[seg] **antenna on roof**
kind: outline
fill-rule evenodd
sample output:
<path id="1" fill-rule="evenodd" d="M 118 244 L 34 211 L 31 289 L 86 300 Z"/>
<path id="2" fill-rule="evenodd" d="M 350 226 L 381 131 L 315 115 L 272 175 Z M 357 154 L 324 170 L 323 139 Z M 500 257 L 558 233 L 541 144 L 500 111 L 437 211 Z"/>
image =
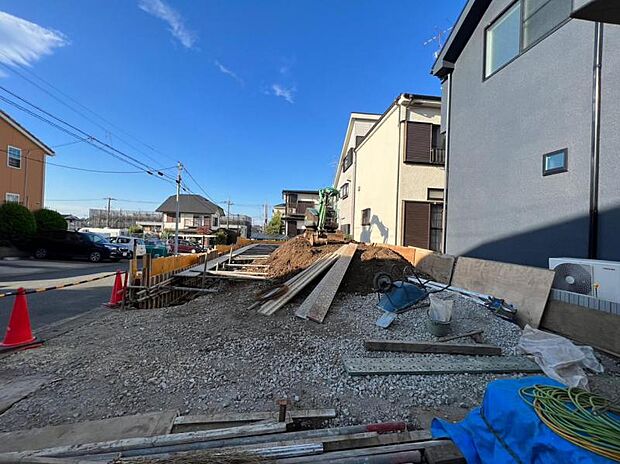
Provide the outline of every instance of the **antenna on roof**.
<path id="1" fill-rule="evenodd" d="M 453 28 L 452 26 L 440 32 L 439 29 L 436 25 L 435 30 L 437 31 L 434 36 L 424 42 L 423 45 L 426 46 L 433 43 L 433 42 L 437 42 L 437 49 L 433 54 L 436 60 L 437 59 L 441 50 L 443 46 L 443 41 L 444 37 L 448 35 Z"/>

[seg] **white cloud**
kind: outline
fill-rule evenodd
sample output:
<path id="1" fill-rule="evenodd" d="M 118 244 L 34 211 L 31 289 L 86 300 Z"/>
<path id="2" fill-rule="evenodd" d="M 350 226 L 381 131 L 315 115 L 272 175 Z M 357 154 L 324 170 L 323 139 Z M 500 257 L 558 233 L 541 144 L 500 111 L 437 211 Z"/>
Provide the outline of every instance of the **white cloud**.
<path id="1" fill-rule="evenodd" d="M 68 40 L 65 35 L 60 32 L 54 30 L 48 29 L 21 18 L 16 17 L 5 12 L 0 11 L 0 62 L 10 65 L 18 65 L 29 66 L 44 56 L 52 54 L 55 49 L 69 44 Z"/>
<path id="2" fill-rule="evenodd" d="M 170 32 L 185 48 L 193 48 L 194 44 L 196 43 L 197 37 L 194 31 L 189 30 L 186 26 L 182 17 L 179 13 L 162 0 L 139 0 L 138 7 L 144 11 L 164 21 L 168 24 Z"/>
<path id="3" fill-rule="evenodd" d="M 244 82 L 236 73 L 225 66 L 221 63 L 219 61 L 215 60 L 214 62 L 215 66 L 219 69 L 219 71 L 231 77 L 241 84 L 243 86 Z"/>
<path id="4" fill-rule="evenodd" d="M 284 98 L 288 102 L 292 104 L 294 103 L 294 95 L 296 91 L 295 87 L 286 87 L 280 84 L 275 84 L 271 85 L 272 94 L 279 97 Z"/>

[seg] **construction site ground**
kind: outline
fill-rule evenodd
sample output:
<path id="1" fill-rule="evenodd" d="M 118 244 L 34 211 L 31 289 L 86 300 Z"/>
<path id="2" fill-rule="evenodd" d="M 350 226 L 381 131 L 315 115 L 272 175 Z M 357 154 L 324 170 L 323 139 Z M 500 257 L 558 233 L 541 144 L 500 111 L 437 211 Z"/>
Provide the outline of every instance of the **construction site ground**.
<path id="1" fill-rule="evenodd" d="M 418 308 L 400 315 L 387 331 L 374 325 L 381 312 L 376 308 L 377 296 L 371 292 L 370 273 L 360 272 L 362 265 L 354 261 L 323 325 L 297 318 L 292 314 L 305 296 L 300 295 L 274 315 L 267 317 L 249 309 L 257 292 L 273 284 L 265 282 L 224 282 L 217 292 L 171 308 L 126 311 L 112 310 L 48 341 L 43 347 L 16 353 L 0 360 L 0 379 L 23 378 L 34 375 L 49 377 L 48 383 L 0 415 L 0 432 L 156 411 L 176 409 L 182 414 L 198 414 L 276 410 L 276 400 L 287 398 L 298 409 L 335 408 L 338 416 L 325 425 L 333 426 L 404 419 L 419 428 L 428 428 L 432 418 L 437 416 L 458 420 L 480 402 L 488 382 L 496 378 L 516 376 L 488 374 L 402 375 L 352 377 L 343 368 L 343 358 L 364 356 L 379 357 L 385 356 L 447 358 L 452 355 L 369 352 L 364 348 L 364 340 L 382 338 L 416 340 L 437 340 L 426 329 L 426 308 Z M 497 317 L 477 303 L 445 291 L 440 297 L 454 299 L 453 334 L 483 329 L 482 342 L 502 347 L 503 354 L 513 354 L 521 332 L 518 326 Z M 617 394 L 620 377 L 617 359 L 601 355 L 608 372 L 590 379 L 592 389 L 609 397 Z M 281 275 L 295 272 L 282 263 Z M 387 252 L 372 249 L 368 256 Z M 358 262 L 367 250 L 363 249 L 356 258 Z M 469 338 L 458 343 L 475 343 Z M 388 258 L 386 266 L 394 266 Z"/>

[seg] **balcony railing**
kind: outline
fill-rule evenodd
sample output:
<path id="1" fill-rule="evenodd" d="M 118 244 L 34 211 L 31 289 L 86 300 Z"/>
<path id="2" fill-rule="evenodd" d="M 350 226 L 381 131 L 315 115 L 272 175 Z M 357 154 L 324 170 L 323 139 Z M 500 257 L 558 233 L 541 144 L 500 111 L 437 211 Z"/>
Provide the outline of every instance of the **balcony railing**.
<path id="1" fill-rule="evenodd" d="M 438 164 L 442 165 L 445 164 L 445 149 L 441 148 L 432 148 L 431 151 L 431 155 L 430 160 L 431 164 Z"/>

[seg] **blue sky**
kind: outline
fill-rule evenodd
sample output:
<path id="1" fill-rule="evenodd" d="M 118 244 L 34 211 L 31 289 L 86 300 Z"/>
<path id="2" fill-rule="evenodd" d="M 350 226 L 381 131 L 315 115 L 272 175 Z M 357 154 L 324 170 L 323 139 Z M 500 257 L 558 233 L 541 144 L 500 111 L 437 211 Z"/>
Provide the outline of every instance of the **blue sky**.
<path id="1" fill-rule="evenodd" d="M 342 0 L 287 1 L 257 0 L 214 1 L 164 0 L 4 0 L 0 9 L 0 85 L 105 142 L 154 167 L 167 168 L 180 159 L 211 198 L 217 201 L 233 199 L 232 212 L 261 217 L 260 204 L 281 202 L 281 189 L 312 189 L 330 185 L 351 111 L 382 113 L 400 92 L 439 94 L 439 81 L 429 74 L 437 44 L 423 45 L 430 38 L 453 25 L 465 0 L 348 1 Z M 100 174 L 47 166 L 46 204 L 63 212 L 86 214 L 88 207 L 104 207 L 107 195 L 124 200 L 112 203 L 116 208 L 152 210 L 175 190 L 173 185 L 144 174 Z M 137 170 L 83 142 L 57 148 L 50 162 L 98 170 L 129 171 Z M 0 100 L 0 106 L 49 145 L 59 145 L 76 140 Z M 81 111 L 80 115 L 14 73 L 14 69 L 55 93 L 37 78 L 41 78 L 113 124 L 108 124 L 58 93 L 57 97 Z M 187 186 L 197 194 L 203 191 L 188 178 Z"/>

